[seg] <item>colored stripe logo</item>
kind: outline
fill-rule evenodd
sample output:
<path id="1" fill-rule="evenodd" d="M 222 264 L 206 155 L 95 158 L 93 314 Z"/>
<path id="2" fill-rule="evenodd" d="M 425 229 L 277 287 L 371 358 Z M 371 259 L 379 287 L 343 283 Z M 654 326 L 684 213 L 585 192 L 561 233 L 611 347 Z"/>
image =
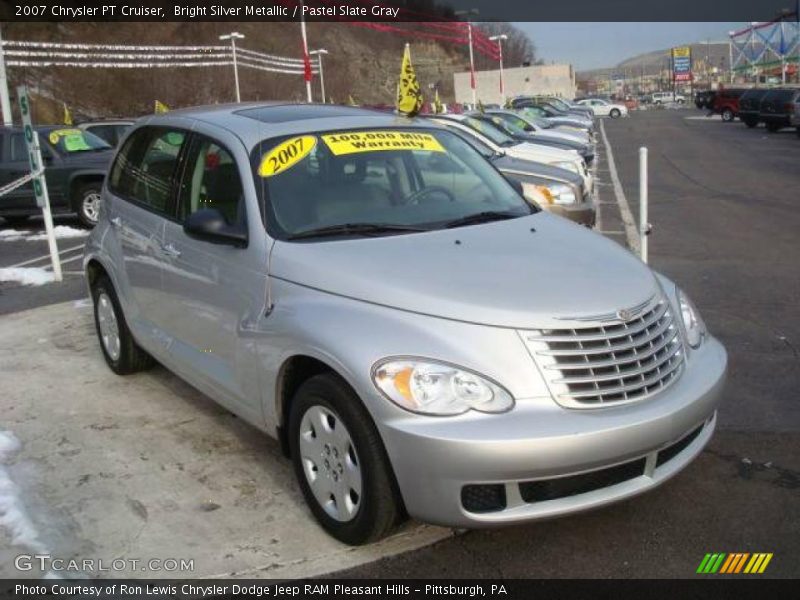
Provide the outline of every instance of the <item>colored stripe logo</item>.
<path id="1" fill-rule="evenodd" d="M 696 571 L 699 574 L 760 574 L 764 573 L 773 556 L 773 553 L 707 553 L 702 560 Z"/>

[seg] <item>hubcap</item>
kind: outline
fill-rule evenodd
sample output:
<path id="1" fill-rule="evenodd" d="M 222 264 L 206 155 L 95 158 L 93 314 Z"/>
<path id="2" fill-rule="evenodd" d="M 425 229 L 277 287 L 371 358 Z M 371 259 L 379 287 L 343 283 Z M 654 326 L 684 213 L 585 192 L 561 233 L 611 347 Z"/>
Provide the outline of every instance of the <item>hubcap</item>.
<path id="1" fill-rule="evenodd" d="M 97 313 L 98 325 L 102 342 L 105 350 L 111 359 L 115 361 L 120 357 L 120 341 L 118 323 L 111 299 L 106 293 L 101 293 L 98 298 L 97 303 Z"/>
<path id="2" fill-rule="evenodd" d="M 101 196 L 99 192 L 93 192 L 87 193 L 83 198 L 83 212 L 87 219 L 96 223 L 99 217 L 99 214 L 101 202 Z"/>
<path id="3" fill-rule="evenodd" d="M 350 521 L 355 517 L 360 507 L 362 494 L 362 477 L 359 460 L 351 436 L 339 416 L 328 408 L 316 405 L 309 408 L 302 417 L 299 434 L 299 449 L 305 477 L 318 503 L 330 517 L 341 522 Z"/>

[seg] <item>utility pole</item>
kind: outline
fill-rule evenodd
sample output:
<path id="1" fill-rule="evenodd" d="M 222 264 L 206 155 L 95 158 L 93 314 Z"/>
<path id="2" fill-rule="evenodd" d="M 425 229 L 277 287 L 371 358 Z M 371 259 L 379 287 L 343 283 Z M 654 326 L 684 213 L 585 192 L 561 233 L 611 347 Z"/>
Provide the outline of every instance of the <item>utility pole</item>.
<path id="1" fill-rule="evenodd" d="M 307 97 L 307 103 L 313 103 L 311 86 L 312 72 L 309 55 L 307 37 L 306 25 L 302 3 L 301 4 L 301 32 L 304 57 L 304 77 L 306 85 Z"/>
<path id="2" fill-rule="evenodd" d="M 318 58 L 319 70 L 321 86 L 321 93 L 322 103 L 325 104 L 326 102 L 326 98 L 324 78 L 323 64 L 323 60 L 322 56 L 330 53 L 325 49 L 318 49 L 309 52 L 310 55 L 316 55 Z"/>
<path id="3" fill-rule="evenodd" d="M 237 60 L 236 47 L 236 39 L 245 39 L 244 35 L 237 32 L 231 32 L 233 33 L 219 36 L 219 39 L 223 41 L 230 40 L 231 44 L 232 56 L 234 72 L 235 85 L 236 101 L 237 103 L 241 102 Z"/>
<path id="4" fill-rule="evenodd" d="M 470 83 L 472 91 L 472 98 L 473 108 L 477 107 L 477 95 L 475 71 L 474 61 L 473 38 L 473 24 L 471 20 L 467 20 L 470 67 Z M 479 13 L 478 9 L 474 8 L 467 10 L 456 11 L 452 14 L 456 16 L 463 16 L 478 15 Z"/>

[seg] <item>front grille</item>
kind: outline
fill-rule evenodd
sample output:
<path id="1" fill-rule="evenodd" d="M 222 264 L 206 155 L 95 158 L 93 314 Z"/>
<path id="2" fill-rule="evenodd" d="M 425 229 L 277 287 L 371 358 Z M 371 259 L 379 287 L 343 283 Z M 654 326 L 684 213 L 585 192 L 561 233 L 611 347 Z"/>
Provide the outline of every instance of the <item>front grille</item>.
<path id="1" fill-rule="evenodd" d="M 553 479 L 524 482 L 519 483 L 519 488 L 522 499 L 528 503 L 552 500 L 586 493 L 619 484 L 643 475 L 647 458 L 641 458 L 620 465 L 577 475 L 570 476 Z"/>
<path id="2" fill-rule="evenodd" d="M 644 398 L 664 388 L 678 378 L 683 364 L 684 354 L 680 335 L 666 300 L 649 301 L 629 310 L 634 316 L 625 322 L 608 314 L 597 317 L 594 326 L 521 332 L 525 341 L 544 374 L 551 391 L 560 404 L 573 408 L 589 408 L 630 402 Z"/>

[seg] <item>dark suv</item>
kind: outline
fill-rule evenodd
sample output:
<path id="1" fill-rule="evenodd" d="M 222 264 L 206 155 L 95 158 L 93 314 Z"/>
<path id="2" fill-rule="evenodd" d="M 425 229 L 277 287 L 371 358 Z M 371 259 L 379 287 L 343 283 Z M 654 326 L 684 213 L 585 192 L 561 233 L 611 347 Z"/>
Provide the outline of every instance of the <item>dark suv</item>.
<path id="1" fill-rule="evenodd" d="M 800 96 L 800 88 L 777 88 L 769 91 L 762 99 L 760 106 L 759 120 L 765 123 L 767 130 L 774 133 L 783 128 L 791 126 L 791 117 L 794 110 L 794 104 Z"/>
<path id="2" fill-rule="evenodd" d="M 762 100 L 769 90 L 762 88 L 753 88 L 744 92 L 739 99 L 739 117 L 748 127 L 752 128 L 758 126 L 760 115 L 760 106 Z"/>
<path id="3" fill-rule="evenodd" d="M 724 88 L 716 91 L 711 108 L 713 112 L 722 116 L 722 120 L 726 122 L 732 122 L 739 114 L 739 101 L 741 97 L 747 90 L 746 88 Z"/>
<path id="4" fill-rule="evenodd" d="M 84 224 L 91 227 L 97 222 L 100 206 L 100 193 L 109 163 L 113 154 L 112 147 L 94 134 L 75 128 L 62 126 L 36 127 L 39 134 L 49 198 L 53 213 L 76 213 Z M 0 131 L 0 186 L 4 186 L 28 174 L 30 170 L 26 143 L 22 129 L 2 127 Z M 28 183 L 0 197 L 0 216 L 11 224 L 24 222 L 31 215 L 39 214 L 40 209 L 36 205 L 32 183 Z"/>

